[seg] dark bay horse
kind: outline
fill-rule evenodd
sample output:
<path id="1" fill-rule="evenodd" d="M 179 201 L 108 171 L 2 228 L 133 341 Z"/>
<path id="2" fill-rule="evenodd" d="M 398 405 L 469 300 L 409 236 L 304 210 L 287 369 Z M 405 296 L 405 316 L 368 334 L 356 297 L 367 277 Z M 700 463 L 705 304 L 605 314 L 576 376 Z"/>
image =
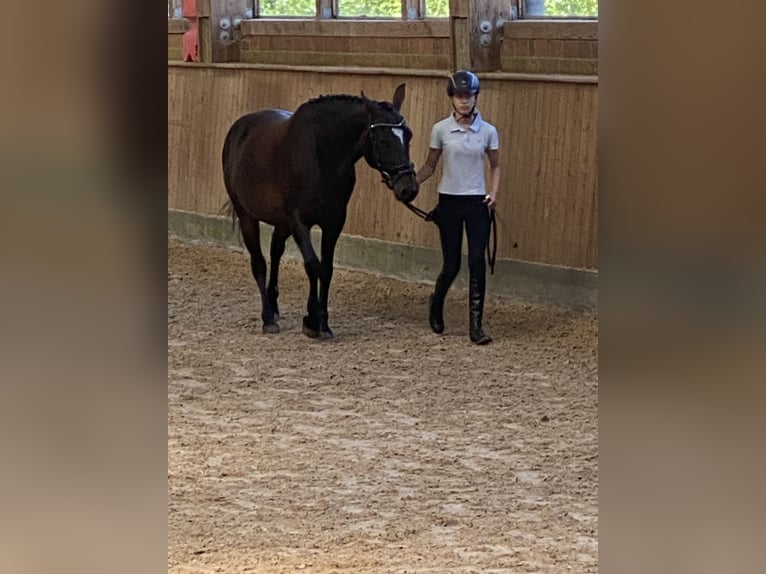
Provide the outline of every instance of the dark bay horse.
<path id="1" fill-rule="evenodd" d="M 243 239 L 250 254 L 252 272 L 261 294 L 263 333 L 278 333 L 278 272 L 287 237 L 293 237 L 301 253 L 309 282 L 307 314 L 303 319 L 303 333 L 310 337 L 332 338 L 333 334 L 328 324 L 328 295 L 333 272 L 334 250 L 346 220 L 347 206 L 356 182 L 355 163 L 363 157 L 372 168 L 378 170 L 398 201 L 407 203 L 415 199 L 419 188 L 409 154 L 409 145 L 412 134 L 400 113 L 405 94 L 405 84 L 396 87 L 392 102 L 370 100 L 365 96 L 336 95 L 324 96 L 303 103 L 293 114 L 284 110 L 264 110 L 244 115 L 235 121 L 226 135 L 222 153 L 224 181 L 233 217 L 238 218 Z M 270 248 L 271 267 L 267 286 L 266 281 L 266 262 L 261 250 L 259 231 L 260 220 L 274 226 Z M 321 229 L 321 261 L 311 244 L 310 231 L 315 224 Z"/>

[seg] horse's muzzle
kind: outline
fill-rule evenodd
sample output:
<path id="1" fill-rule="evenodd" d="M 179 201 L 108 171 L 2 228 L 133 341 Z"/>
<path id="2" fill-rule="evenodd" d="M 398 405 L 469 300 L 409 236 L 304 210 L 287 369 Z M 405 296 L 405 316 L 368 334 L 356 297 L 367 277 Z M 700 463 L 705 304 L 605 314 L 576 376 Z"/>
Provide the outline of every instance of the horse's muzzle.
<path id="1" fill-rule="evenodd" d="M 399 200 L 405 203 L 410 203 L 418 194 L 419 190 L 419 186 L 417 182 L 413 176 L 412 185 L 405 186 L 400 190 L 394 189 L 394 192 L 398 200 Z"/>
<path id="2" fill-rule="evenodd" d="M 414 166 L 411 164 L 404 169 L 399 170 L 392 176 L 388 173 L 384 171 L 382 172 L 384 182 L 394 193 L 397 200 L 407 203 L 411 202 L 417 195 L 419 190 L 419 185 L 417 181 Z"/>

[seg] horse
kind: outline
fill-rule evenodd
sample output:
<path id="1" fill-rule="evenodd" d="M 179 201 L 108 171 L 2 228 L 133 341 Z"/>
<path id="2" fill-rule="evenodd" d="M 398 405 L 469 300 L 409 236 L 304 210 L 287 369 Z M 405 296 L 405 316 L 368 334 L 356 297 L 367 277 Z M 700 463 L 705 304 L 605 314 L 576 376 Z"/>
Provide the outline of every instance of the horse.
<path id="1" fill-rule="evenodd" d="M 334 335 L 328 324 L 328 297 L 332 277 L 335 246 L 345 224 L 348 206 L 356 181 L 356 162 L 364 157 L 368 165 L 378 171 L 397 200 L 407 205 L 417 196 L 419 188 L 409 150 L 412 133 L 400 112 L 405 95 L 405 84 L 400 84 L 395 91 L 391 102 L 368 99 L 362 91 L 361 97 L 343 94 L 321 96 L 301 104 L 293 113 L 280 109 L 267 109 L 242 115 L 230 127 L 225 138 L 222 154 L 223 179 L 228 196 L 226 206 L 234 223 L 238 220 L 241 234 L 250 256 L 251 270 L 261 295 L 263 334 L 279 333 L 278 281 L 280 260 L 288 237 L 292 236 L 300 251 L 309 283 L 307 314 L 303 317 L 302 332 L 310 338 L 331 339 Z M 270 248 L 270 275 L 266 285 L 266 261 L 260 248 L 260 221 L 273 226 Z M 315 224 L 321 231 L 321 261 L 311 243 L 310 230 Z"/>

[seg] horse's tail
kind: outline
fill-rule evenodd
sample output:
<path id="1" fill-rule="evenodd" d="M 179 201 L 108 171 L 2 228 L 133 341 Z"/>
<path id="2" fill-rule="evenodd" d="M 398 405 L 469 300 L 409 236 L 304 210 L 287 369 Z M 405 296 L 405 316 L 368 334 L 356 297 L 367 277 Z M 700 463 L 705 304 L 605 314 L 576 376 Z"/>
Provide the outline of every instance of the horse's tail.
<path id="1" fill-rule="evenodd" d="M 225 215 L 231 217 L 232 221 L 232 231 L 234 232 L 236 229 L 238 221 L 236 209 L 235 210 L 234 205 L 231 199 L 229 199 L 222 205 L 219 211 L 219 215 Z"/>

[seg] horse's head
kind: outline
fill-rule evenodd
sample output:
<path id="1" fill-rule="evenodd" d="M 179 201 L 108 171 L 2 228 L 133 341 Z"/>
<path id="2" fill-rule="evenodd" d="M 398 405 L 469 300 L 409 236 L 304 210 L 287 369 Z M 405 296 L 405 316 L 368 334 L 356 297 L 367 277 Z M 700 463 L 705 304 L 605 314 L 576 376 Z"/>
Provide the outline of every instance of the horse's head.
<path id="1" fill-rule="evenodd" d="M 409 149 L 412 133 L 399 112 L 405 95 L 405 84 L 400 84 L 395 91 L 392 103 L 372 101 L 362 95 L 370 115 L 369 125 L 367 131 L 367 144 L 364 150 L 364 157 L 369 165 L 380 172 L 384 182 L 394 193 L 398 200 L 408 203 L 418 195 L 419 186 L 415 174 L 414 166 L 410 160 Z"/>

